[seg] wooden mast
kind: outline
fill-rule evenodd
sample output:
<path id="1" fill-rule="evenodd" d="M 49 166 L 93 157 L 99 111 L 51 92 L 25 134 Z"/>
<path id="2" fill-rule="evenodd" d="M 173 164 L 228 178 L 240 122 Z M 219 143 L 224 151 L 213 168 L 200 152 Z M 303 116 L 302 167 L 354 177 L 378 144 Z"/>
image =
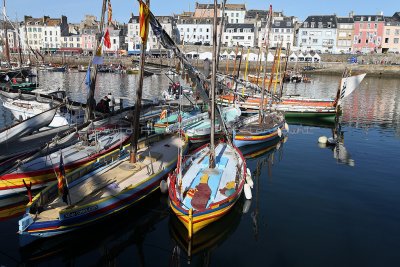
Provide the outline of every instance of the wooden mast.
<path id="1" fill-rule="evenodd" d="M 8 35 L 6 23 L 6 2 L 7 1 L 3 0 L 3 26 L 5 38 L 5 52 L 7 61 L 9 66 L 11 66 L 10 61 L 10 55 L 8 39 Z"/>
<path id="2" fill-rule="evenodd" d="M 265 84 L 267 73 L 268 51 L 269 53 L 269 40 L 272 21 L 272 5 L 270 5 L 269 12 L 269 16 L 266 27 L 266 31 L 267 29 L 268 31 L 265 42 L 266 50 L 265 60 L 264 69 L 264 74 L 262 78 L 263 79 L 262 83 L 261 102 L 259 110 L 259 122 L 260 124 L 263 120 L 264 99 L 265 91 L 266 84 Z M 272 70 L 271 72 L 271 78 L 272 76 Z"/>
<path id="3" fill-rule="evenodd" d="M 223 32 L 225 17 L 225 8 L 227 0 L 223 0 L 222 4 L 222 8 L 221 19 L 219 32 L 218 41 L 217 58 L 217 68 L 216 68 L 218 71 L 219 64 L 220 52 L 221 48 L 221 44 Z"/>
<path id="4" fill-rule="evenodd" d="M 136 92 L 135 113 L 134 111 L 133 122 L 133 133 L 131 137 L 130 162 L 131 163 L 136 163 L 137 145 L 139 137 L 139 125 L 141 106 L 142 94 L 143 86 L 144 72 L 145 58 L 146 46 L 147 40 L 145 41 L 142 40 L 141 50 L 140 67 L 140 71 L 139 84 Z M 150 0 L 146 0 L 146 4 L 149 9 L 150 7 Z M 146 25 L 146 23 L 145 22 L 145 27 L 150 27 L 150 25 Z"/>
<path id="5" fill-rule="evenodd" d="M 98 71 L 97 64 L 93 64 L 93 71 L 91 74 L 90 84 L 90 88 L 87 100 L 87 106 L 85 120 L 88 121 L 93 118 L 93 111 L 95 107 L 94 93 L 95 91 L 97 73 Z M 101 18 L 100 27 L 99 32 L 100 30 L 100 36 L 97 40 L 96 44 L 95 49 L 92 53 L 96 53 L 101 43 L 103 36 L 104 20 L 107 0 L 103 0 Z M 89 64 L 88 68 L 90 68 L 92 64 Z"/>
<path id="6" fill-rule="evenodd" d="M 213 39 L 212 62 L 212 68 L 211 87 L 211 91 L 210 95 L 211 99 L 211 118 L 210 116 L 211 124 L 211 130 L 210 151 L 209 168 L 215 168 L 215 112 L 215 93 L 216 89 L 217 55 L 217 0 L 214 0 L 214 16 L 213 35 Z"/>

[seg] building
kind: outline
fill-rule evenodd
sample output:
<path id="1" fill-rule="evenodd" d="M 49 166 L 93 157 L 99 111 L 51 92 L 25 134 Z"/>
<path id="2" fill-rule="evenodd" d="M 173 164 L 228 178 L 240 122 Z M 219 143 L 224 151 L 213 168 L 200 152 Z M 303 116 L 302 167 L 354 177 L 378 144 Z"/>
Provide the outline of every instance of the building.
<path id="1" fill-rule="evenodd" d="M 28 49 L 27 45 L 35 50 L 41 50 L 47 52 L 54 52 L 61 47 L 61 38 L 68 35 L 68 24 L 66 16 L 61 16 L 61 19 L 55 18 L 51 18 L 48 16 L 44 16 L 41 18 L 33 18 L 30 16 L 25 16 L 24 21 L 20 24 L 21 42 L 24 49 Z"/>
<path id="2" fill-rule="evenodd" d="M 0 25 L 2 25 L 1 29 L 0 30 L 0 51 L 3 51 L 6 38 L 5 37 L 5 32 L 7 32 L 8 42 L 10 53 L 14 52 L 18 52 L 19 45 L 18 30 L 18 25 L 13 25 L 7 21 L 4 25 L 4 21 L 0 21 Z"/>
<path id="3" fill-rule="evenodd" d="M 382 42 L 384 30 L 385 22 L 384 16 L 382 15 L 360 15 L 354 16 L 354 27 L 353 46 L 353 51 L 357 52 L 359 51 L 364 53 L 375 52 L 380 52 L 382 49 Z"/>
<path id="4" fill-rule="evenodd" d="M 92 55 L 96 45 L 96 37 L 99 31 L 98 27 L 96 26 L 86 26 L 83 28 L 81 28 L 81 48 L 83 49 L 83 53 L 86 55 Z"/>
<path id="5" fill-rule="evenodd" d="M 391 52 L 400 52 L 400 17 L 398 21 L 395 16 L 391 17 L 386 17 L 385 20 L 384 33 L 383 31 L 382 53 Z"/>
<path id="6" fill-rule="evenodd" d="M 109 30 L 111 46 L 110 48 L 104 47 L 104 52 L 110 54 L 117 54 L 120 49 L 124 46 L 125 39 L 123 36 L 123 30 L 121 29 L 110 27 L 107 29 Z"/>
<path id="7" fill-rule="evenodd" d="M 254 24 L 238 24 L 234 23 L 236 24 L 227 24 L 225 27 L 224 32 L 222 38 L 222 44 L 229 47 L 235 46 L 237 45 L 245 47 L 254 47 L 255 45 L 255 28 Z"/>
<path id="8" fill-rule="evenodd" d="M 337 42 L 337 19 L 335 15 L 317 15 L 315 16 L 308 16 L 307 18 L 300 27 L 298 31 L 298 47 L 303 51 L 314 51 L 320 53 L 335 53 L 337 50 L 336 44 Z"/>
<path id="9" fill-rule="evenodd" d="M 348 53 L 352 52 L 352 46 L 354 27 L 354 20 L 352 16 L 352 14 L 351 13 L 349 17 L 337 17 L 337 45 L 336 43 L 338 53 Z"/>
<path id="10" fill-rule="evenodd" d="M 245 23 L 246 12 L 246 8 L 245 4 L 226 4 L 225 10 L 224 14 L 225 13 L 227 23 L 232 24 L 236 23 L 243 24 Z"/>
<path id="11" fill-rule="evenodd" d="M 180 40 L 187 44 L 208 44 L 212 45 L 213 24 L 214 18 L 202 18 L 183 16 L 178 16 L 177 23 L 176 25 Z"/>
<path id="12" fill-rule="evenodd" d="M 197 2 L 195 4 L 195 10 L 192 14 L 191 17 L 196 18 L 213 18 L 214 16 L 214 4 L 201 4 Z M 221 6 L 219 3 L 217 6 L 217 17 L 221 17 Z"/>
<path id="13" fill-rule="evenodd" d="M 134 54 L 138 55 L 140 53 L 141 41 L 140 35 L 139 33 L 140 29 L 139 22 L 139 16 L 131 16 L 131 17 L 128 23 L 127 40 L 128 54 Z M 156 18 L 160 23 L 162 27 L 171 38 L 174 38 L 174 34 L 176 26 L 175 19 L 171 16 L 156 16 Z M 149 34 L 148 36 L 146 50 L 148 51 L 152 50 L 156 50 L 160 51 L 161 47 L 158 41 L 156 36 L 154 35 L 152 30 L 149 30 Z M 153 55 L 156 52 L 154 51 Z"/>
<path id="14" fill-rule="evenodd" d="M 288 45 L 293 46 L 294 38 L 294 22 L 292 17 L 282 17 L 274 20 L 271 26 L 270 40 L 269 45 L 270 43 L 270 47 L 278 47 L 282 41 L 282 47 L 286 48 Z M 259 41 L 263 42 L 265 38 L 263 34 Z M 265 27 L 263 32 L 262 30 L 262 34 L 265 30 Z"/>

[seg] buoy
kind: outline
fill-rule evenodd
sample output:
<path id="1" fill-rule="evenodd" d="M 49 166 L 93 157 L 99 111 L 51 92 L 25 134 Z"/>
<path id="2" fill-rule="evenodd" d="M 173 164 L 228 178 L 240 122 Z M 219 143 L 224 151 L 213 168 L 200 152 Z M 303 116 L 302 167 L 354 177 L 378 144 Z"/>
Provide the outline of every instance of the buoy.
<path id="1" fill-rule="evenodd" d="M 327 138 L 326 136 L 322 136 L 318 138 L 318 143 L 326 144 L 328 139 Z"/>
<path id="2" fill-rule="evenodd" d="M 277 133 L 278 131 L 278 136 L 281 137 L 282 136 L 282 132 L 280 128 L 278 128 Z"/>
<path id="3" fill-rule="evenodd" d="M 161 180 L 160 185 L 160 189 L 162 193 L 167 193 L 168 191 L 168 186 L 166 181 L 165 180 Z"/>
<path id="4" fill-rule="evenodd" d="M 244 186 L 244 190 L 246 199 L 250 200 L 251 198 L 252 200 L 252 195 L 250 185 L 246 183 Z"/>
<path id="5" fill-rule="evenodd" d="M 253 188 L 254 184 L 254 183 L 251 177 L 251 173 L 249 168 L 247 168 L 246 181 L 248 185 L 249 183 L 250 188 Z"/>
<path id="6" fill-rule="evenodd" d="M 287 132 L 289 132 L 289 126 L 285 121 L 284 127 Z"/>
<path id="7" fill-rule="evenodd" d="M 336 144 L 336 140 L 333 138 L 331 137 L 327 139 L 327 144 L 331 145 L 335 145 Z"/>
<path id="8" fill-rule="evenodd" d="M 242 211 L 244 215 L 245 214 L 249 211 L 249 210 L 251 206 L 251 200 L 246 199 L 244 202 Z"/>

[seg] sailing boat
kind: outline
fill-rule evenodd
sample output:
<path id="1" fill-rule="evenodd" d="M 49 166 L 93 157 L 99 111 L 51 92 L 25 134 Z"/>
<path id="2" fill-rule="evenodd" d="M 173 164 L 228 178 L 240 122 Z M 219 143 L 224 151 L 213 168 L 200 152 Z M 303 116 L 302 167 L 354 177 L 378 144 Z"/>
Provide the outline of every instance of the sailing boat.
<path id="1" fill-rule="evenodd" d="M 282 130 L 288 130 L 288 126 L 285 121 L 283 113 L 272 111 L 266 112 L 264 109 L 264 96 L 267 82 L 263 78 L 263 85 L 261 91 L 261 99 L 260 103 L 259 114 L 244 119 L 239 123 L 238 123 L 233 131 L 233 143 L 238 147 L 257 144 L 271 141 L 282 136 Z M 268 22 L 265 29 L 268 31 L 265 44 L 266 48 L 266 54 L 268 54 L 270 29 L 272 22 L 272 5 L 269 9 Z M 274 72 L 274 68 L 273 66 L 269 83 L 269 89 L 272 83 Z M 266 58 L 264 69 L 264 77 L 266 77 L 267 64 L 267 60 Z M 278 53 L 278 63 L 280 59 L 280 57 Z"/>
<path id="2" fill-rule="evenodd" d="M 214 21 L 213 44 L 213 54 L 212 56 L 213 62 L 210 99 L 211 97 L 211 136 L 210 145 L 205 145 L 196 150 L 192 155 L 185 158 L 185 160 L 179 163 L 174 175 L 169 178 L 169 203 L 172 210 L 187 229 L 189 239 L 195 234 L 208 225 L 224 216 L 228 211 L 232 209 L 237 201 L 240 197 L 246 181 L 246 162 L 240 151 L 235 147 L 227 142 L 220 142 L 215 146 L 214 138 L 215 132 L 215 111 L 216 71 L 217 29 L 217 0 L 214 0 Z"/>
<path id="3" fill-rule="evenodd" d="M 339 107 L 343 99 L 352 93 L 359 86 L 366 75 L 365 73 L 356 75 L 352 75 L 348 69 L 345 69 L 339 85 L 335 99 L 316 99 L 300 97 L 285 97 L 281 99 L 281 101 L 273 105 L 274 109 L 285 112 L 285 118 L 312 119 L 316 119 L 333 123 L 336 117 L 340 111 Z"/>
<path id="4" fill-rule="evenodd" d="M 141 58 L 141 71 L 135 109 L 133 140 L 131 146 L 129 158 L 126 149 L 122 149 L 118 158 L 112 158 L 104 156 L 107 160 L 101 167 L 83 176 L 79 175 L 79 170 L 64 176 L 60 173 L 61 184 L 66 186 L 59 187 L 60 183 L 55 182 L 39 194 L 28 204 L 25 215 L 19 222 L 19 234 L 24 237 L 26 242 L 39 238 L 49 237 L 77 230 L 92 224 L 124 210 L 138 202 L 158 189 L 163 179 L 175 168 L 178 157 L 178 149 L 183 156 L 188 148 L 188 143 L 184 136 L 176 135 L 154 135 L 139 139 L 139 119 L 141 98 L 143 86 L 145 48 L 147 39 L 149 7 L 140 0 L 140 19 L 142 43 Z"/>

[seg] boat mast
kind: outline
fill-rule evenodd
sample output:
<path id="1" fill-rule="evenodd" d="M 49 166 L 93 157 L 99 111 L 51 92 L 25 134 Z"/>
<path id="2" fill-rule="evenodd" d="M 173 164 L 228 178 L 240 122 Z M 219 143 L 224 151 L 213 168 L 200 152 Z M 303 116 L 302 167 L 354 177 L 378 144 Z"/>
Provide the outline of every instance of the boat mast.
<path id="1" fill-rule="evenodd" d="M 21 68 L 23 64 L 23 60 L 22 51 L 21 44 L 20 31 L 18 25 L 18 19 L 16 16 L 16 21 L 15 26 L 16 24 L 16 28 L 15 30 L 17 31 L 18 41 L 18 48 L 19 54 L 20 64 Z"/>
<path id="2" fill-rule="evenodd" d="M 9 66 L 11 66 L 10 61 L 10 55 L 8 39 L 8 35 L 6 23 L 6 2 L 7 1 L 3 0 L 3 26 L 5 38 L 5 52 L 7 61 Z"/>
<path id="3" fill-rule="evenodd" d="M 266 83 L 264 82 L 266 81 L 267 69 L 268 56 L 269 48 L 269 40 L 272 23 L 272 5 L 270 5 L 267 23 L 265 30 L 268 31 L 265 40 L 264 44 L 266 49 L 265 48 L 266 54 L 265 53 L 264 73 L 262 79 L 263 79 L 262 84 L 261 99 L 261 103 L 259 109 L 259 123 L 263 122 L 263 118 L 264 100 Z M 272 70 L 271 72 L 271 77 L 272 75 Z M 258 84 L 258 79 L 257 82 Z"/>
<path id="4" fill-rule="evenodd" d="M 213 39 L 212 62 L 212 66 L 211 89 L 210 95 L 211 99 L 211 118 L 210 116 L 211 124 L 211 130 L 210 151 L 209 168 L 215 168 L 215 112 L 215 93 L 216 89 L 217 55 L 217 0 L 214 0 L 214 10 L 213 33 Z"/>
<path id="5" fill-rule="evenodd" d="M 225 9 L 227 0 L 223 0 L 222 5 L 222 9 L 220 25 L 219 34 L 218 38 L 219 38 L 218 42 L 217 57 L 217 68 L 216 68 L 218 71 L 219 61 L 221 47 L 222 37 L 224 25 L 225 19 Z"/>
<path id="6" fill-rule="evenodd" d="M 130 159 L 130 163 L 136 163 L 137 145 L 139 137 L 139 125 L 141 105 L 143 85 L 144 75 L 145 56 L 147 39 L 144 42 L 142 38 L 140 65 L 140 71 L 139 84 L 136 93 L 136 97 L 135 110 L 133 118 L 133 133 L 131 139 Z M 146 4 L 149 9 L 150 7 L 150 0 L 146 0 Z M 144 27 L 150 27 L 150 25 L 146 25 L 146 21 Z"/>
<path id="7" fill-rule="evenodd" d="M 96 84 L 96 80 L 98 69 L 97 64 L 94 64 L 93 72 L 91 73 L 90 88 L 87 100 L 87 104 L 86 115 L 85 120 L 88 121 L 93 118 L 93 111 L 95 107 L 94 94 Z M 107 0 L 103 0 L 101 18 L 100 26 L 99 30 L 100 34 L 100 38 L 97 38 L 96 44 L 95 48 L 97 49 L 93 51 L 95 54 L 101 42 L 103 34 L 104 20 Z M 88 68 L 90 68 L 92 64 L 89 64 Z"/>
<path id="8" fill-rule="evenodd" d="M 285 80 L 288 64 L 290 52 L 290 43 L 287 43 L 286 54 L 286 58 L 284 70 L 283 75 L 283 77 L 281 77 L 281 81 L 280 94 L 280 98 L 282 98 L 283 94 L 283 89 L 285 81 Z"/>

